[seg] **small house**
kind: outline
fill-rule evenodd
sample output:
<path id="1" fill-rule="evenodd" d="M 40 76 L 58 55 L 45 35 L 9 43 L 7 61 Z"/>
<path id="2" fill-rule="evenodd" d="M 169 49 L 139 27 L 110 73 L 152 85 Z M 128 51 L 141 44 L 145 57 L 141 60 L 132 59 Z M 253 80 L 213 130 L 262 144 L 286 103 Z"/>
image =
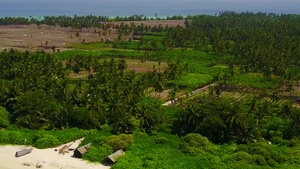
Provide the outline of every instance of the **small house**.
<path id="1" fill-rule="evenodd" d="M 93 146 L 91 144 L 90 142 L 89 144 L 87 144 L 83 146 L 78 148 L 74 151 L 74 155 L 72 155 L 78 158 L 82 158 L 82 155 L 88 151 L 89 147 Z"/>
<path id="2" fill-rule="evenodd" d="M 119 157 L 125 155 L 125 152 L 121 149 L 115 152 L 109 156 L 104 160 L 104 164 L 109 165 L 110 165 L 114 164 Z"/>

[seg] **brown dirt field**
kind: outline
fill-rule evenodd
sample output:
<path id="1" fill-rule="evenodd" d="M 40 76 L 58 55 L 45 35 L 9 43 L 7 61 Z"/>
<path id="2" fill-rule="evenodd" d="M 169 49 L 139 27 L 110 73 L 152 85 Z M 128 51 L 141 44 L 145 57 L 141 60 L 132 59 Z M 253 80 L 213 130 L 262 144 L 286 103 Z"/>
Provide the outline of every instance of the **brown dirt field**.
<path id="1" fill-rule="evenodd" d="M 84 30 L 80 32 L 80 37 L 75 37 L 76 31 L 70 28 L 64 28 L 45 26 L 39 27 L 35 25 L 29 25 L 31 26 L 24 25 L 26 26 L 0 26 L 0 51 L 7 49 L 14 48 L 23 51 L 27 50 L 28 51 L 35 51 L 43 49 L 47 52 L 52 52 L 51 46 L 55 46 L 58 49 L 62 51 L 67 49 L 65 46 L 66 43 L 80 43 L 84 38 L 86 43 L 91 42 L 95 42 L 101 40 L 102 37 L 104 40 L 109 39 L 109 40 L 113 39 L 118 36 L 115 33 L 110 36 L 103 36 L 101 37 L 97 34 L 95 34 L 90 31 L 86 31 Z"/>
<path id="2" fill-rule="evenodd" d="M 12 48 L 24 51 L 26 50 L 32 52 L 32 51 L 43 50 L 46 52 L 52 52 L 51 46 L 54 46 L 61 51 L 67 50 L 65 44 L 70 43 L 81 43 L 84 38 L 86 43 L 95 42 L 99 41 L 103 38 L 104 42 L 108 38 L 111 42 L 119 35 L 115 29 L 111 29 L 113 34 L 109 35 L 99 35 L 94 33 L 95 28 L 82 29 L 80 32 L 80 37 L 75 37 L 77 30 L 70 28 L 64 28 L 56 26 L 40 25 L 41 26 L 33 25 L 11 25 L 7 26 L 0 26 L 0 51 L 3 51 L 5 49 L 10 49 Z M 179 25 L 184 26 L 184 20 L 154 20 L 152 21 L 134 21 L 133 23 L 139 25 L 143 23 L 145 25 L 156 26 L 160 25 L 167 26 L 175 26 Z M 125 21 L 123 22 L 112 22 L 112 24 L 118 24 L 125 23 L 129 24 L 133 21 Z"/>
<path id="3" fill-rule="evenodd" d="M 145 62 L 141 62 L 141 60 L 133 59 L 125 59 L 128 66 L 127 65 L 127 70 L 133 70 L 138 73 L 142 72 L 146 72 L 153 71 L 153 66 L 155 66 L 155 69 L 158 71 L 163 72 L 165 67 L 167 67 L 167 63 L 165 62 L 161 62 L 160 71 L 159 68 L 158 62 L 150 61 Z"/>
<path id="4" fill-rule="evenodd" d="M 124 24 L 128 24 L 133 23 L 137 25 L 142 25 L 140 24 L 152 26 L 157 26 L 161 25 L 164 26 L 168 25 L 169 27 L 173 27 L 178 26 L 178 25 L 183 27 L 185 26 L 184 24 L 185 20 L 148 20 L 146 21 L 124 21 L 116 22 L 112 22 L 113 24 L 118 25 L 122 23 Z"/>
<path id="5" fill-rule="evenodd" d="M 153 66 L 155 66 L 156 70 L 162 72 L 163 72 L 166 67 L 167 67 L 167 63 L 165 62 L 161 62 L 160 70 L 159 67 L 158 62 L 152 61 L 145 62 L 141 62 L 141 60 L 135 59 L 125 59 L 127 64 L 127 70 L 132 70 L 138 73 L 145 72 L 153 71 Z M 76 73 L 72 72 L 68 77 L 73 78 L 87 78 L 89 74 L 89 72 L 87 71 L 82 71 L 78 73 Z"/>

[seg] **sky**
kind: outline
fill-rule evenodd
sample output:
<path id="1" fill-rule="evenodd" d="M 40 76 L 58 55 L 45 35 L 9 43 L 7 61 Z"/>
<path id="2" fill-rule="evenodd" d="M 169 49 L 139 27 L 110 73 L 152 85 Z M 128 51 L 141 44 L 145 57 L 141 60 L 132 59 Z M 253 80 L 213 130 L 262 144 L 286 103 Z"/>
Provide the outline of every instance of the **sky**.
<path id="1" fill-rule="evenodd" d="M 300 13 L 300 0 L 0 0 L 0 16 L 33 16 L 56 15 L 72 15 L 76 14 L 81 15 L 87 15 L 89 14 L 111 16 L 125 16 L 137 14 L 152 15 L 156 13 L 163 16 L 170 15 L 179 15 L 212 14 L 228 10 L 232 11 L 243 12 L 249 11 L 254 12 L 259 12 L 290 13 Z"/>

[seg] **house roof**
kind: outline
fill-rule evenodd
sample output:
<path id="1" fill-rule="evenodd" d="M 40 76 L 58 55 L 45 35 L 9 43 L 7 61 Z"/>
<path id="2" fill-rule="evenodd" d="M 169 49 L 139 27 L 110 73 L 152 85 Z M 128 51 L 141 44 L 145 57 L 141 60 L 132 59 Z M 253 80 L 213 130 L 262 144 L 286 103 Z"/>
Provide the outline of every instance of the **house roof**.
<path id="1" fill-rule="evenodd" d="M 125 155 L 125 152 L 121 149 L 115 152 L 109 156 L 107 157 L 113 162 L 114 162 L 121 156 Z"/>

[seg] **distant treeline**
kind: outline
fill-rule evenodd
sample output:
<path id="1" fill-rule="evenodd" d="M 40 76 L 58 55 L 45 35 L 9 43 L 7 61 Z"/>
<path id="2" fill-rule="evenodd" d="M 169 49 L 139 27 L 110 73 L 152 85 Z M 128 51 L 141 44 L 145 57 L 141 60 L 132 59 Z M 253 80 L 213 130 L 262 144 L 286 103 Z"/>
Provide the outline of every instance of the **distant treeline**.
<path id="1" fill-rule="evenodd" d="M 43 24 L 53 26 L 70 27 L 78 29 L 85 28 L 92 28 L 90 27 L 99 28 L 103 28 L 104 23 L 103 22 L 126 21 L 138 21 L 155 20 L 152 18 L 147 18 L 146 16 L 142 15 L 134 15 L 127 17 L 120 17 L 118 16 L 114 18 L 110 18 L 105 16 L 94 16 L 96 15 L 79 16 L 75 15 L 74 17 L 68 16 L 46 16 L 42 18 L 28 17 L 30 18 L 20 17 L 6 17 L 0 18 L 0 25 L 30 25 L 32 24 L 41 25 Z M 179 15 L 178 16 L 168 17 L 165 19 L 170 20 L 180 20 L 184 19 L 184 17 Z M 154 18 L 157 20 L 161 20 L 161 18 Z"/>
<path id="2" fill-rule="evenodd" d="M 43 24 L 56 26 L 67 27 L 79 28 L 100 27 L 102 22 L 125 21 L 134 21 L 157 20 L 170 20 L 197 19 L 202 18 L 206 16 L 212 16 L 210 15 L 189 15 L 185 17 L 180 15 L 176 15 L 171 17 L 167 16 L 166 18 L 159 18 L 156 14 L 155 18 L 150 18 L 143 15 L 134 15 L 127 17 L 122 17 L 118 16 L 114 18 L 110 18 L 106 16 L 97 16 L 93 15 L 81 16 L 74 15 L 73 17 L 64 15 L 62 16 L 46 16 L 42 18 L 31 17 L 25 18 L 27 17 L 4 17 L 0 18 L 0 25 L 24 25 L 35 24 L 39 25 Z M 288 16 L 284 14 L 279 15 L 274 13 L 251 13 L 253 12 L 239 13 L 231 12 L 225 11 L 227 12 L 220 12 L 219 14 L 215 14 L 214 17 L 221 17 L 238 15 L 243 16 L 264 16 L 277 17 Z M 298 15 L 293 15 L 296 16 Z"/>

